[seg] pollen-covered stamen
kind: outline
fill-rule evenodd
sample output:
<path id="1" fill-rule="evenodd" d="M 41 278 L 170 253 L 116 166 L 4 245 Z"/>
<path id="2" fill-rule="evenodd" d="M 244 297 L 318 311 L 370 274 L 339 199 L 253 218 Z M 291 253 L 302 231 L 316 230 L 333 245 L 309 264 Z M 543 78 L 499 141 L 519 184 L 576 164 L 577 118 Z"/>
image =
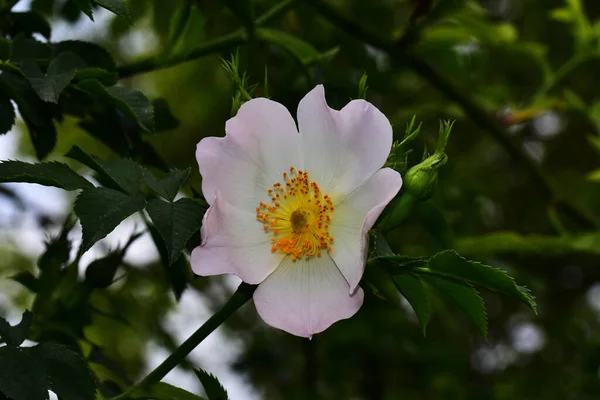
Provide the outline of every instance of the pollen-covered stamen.
<path id="1" fill-rule="evenodd" d="M 322 250 L 330 251 L 335 238 L 329 234 L 328 229 L 334 207 L 330 196 L 322 193 L 317 183 L 310 181 L 308 172 L 291 167 L 288 172 L 283 173 L 284 184 L 277 182 L 268 190 L 268 194 L 271 199 L 271 204 L 260 202 L 256 210 L 257 219 L 262 222 L 264 231 L 273 234 L 271 252 L 281 252 L 291 255 L 293 260 L 303 257 L 322 256 Z"/>

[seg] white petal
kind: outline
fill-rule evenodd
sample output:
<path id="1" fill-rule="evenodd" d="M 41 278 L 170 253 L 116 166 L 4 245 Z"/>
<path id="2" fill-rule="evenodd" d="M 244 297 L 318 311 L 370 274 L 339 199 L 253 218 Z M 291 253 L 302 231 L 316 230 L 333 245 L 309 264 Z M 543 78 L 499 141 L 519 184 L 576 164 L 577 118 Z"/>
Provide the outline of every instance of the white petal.
<path id="1" fill-rule="evenodd" d="M 402 180 L 399 173 L 389 168 L 385 168 L 378 171 L 361 186 L 347 196 L 341 204 L 337 205 L 331 219 L 329 230 L 335 239 L 330 255 L 349 284 L 351 293 L 355 290 L 363 274 L 367 256 L 368 238 L 368 233 L 387 204 L 391 201 L 401 188 Z"/>
<path id="2" fill-rule="evenodd" d="M 301 100 L 298 109 L 298 120 L 304 155 L 305 169 L 320 186 L 322 191 L 331 195 L 334 199 L 341 198 L 364 182 L 384 165 L 391 149 L 393 134 L 391 126 L 387 118 L 373 105 L 363 100 L 353 100 L 340 111 L 330 109 L 326 102 L 323 85 L 318 85 Z"/>
<path id="3" fill-rule="evenodd" d="M 256 207 L 259 201 L 268 201 L 267 191 L 274 183 L 282 181 L 282 173 L 288 171 L 291 165 L 301 169 L 303 165 L 300 150 L 300 138 L 293 118 L 283 105 L 263 98 L 257 98 L 243 104 L 236 116 L 227 121 L 225 138 L 208 137 L 200 141 L 197 147 L 196 155 L 203 179 L 202 189 L 205 197 L 211 205 L 217 190 L 232 205 L 250 211 Z"/>
<path id="4" fill-rule="evenodd" d="M 313 257 L 308 260 L 304 259 L 292 261 L 290 257 L 286 257 L 281 264 L 257 289 L 254 294 L 254 301 L 258 312 L 265 322 L 272 326 L 286 331 L 297 336 L 310 337 L 314 334 L 321 332 L 337 321 L 351 317 L 358 311 L 362 304 L 364 295 L 361 289 L 357 290 L 353 295 L 349 295 L 349 286 L 331 258 L 326 255 L 322 257 Z"/>
<path id="5" fill-rule="evenodd" d="M 256 215 L 241 210 L 226 202 L 219 194 L 216 199 L 207 211 L 205 215 L 201 231 L 202 239 L 202 245 L 195 248 L 192 253 L 191 260 L 192 269 L 196 274 L 204 276 L 232 273 L 238 276 L 245 282 L 251 284 L 257 284 L 261 282 L 278 267 L 284 255 L 271 252 L 271 235 L 263 231 L 263 224 L 256 220 Z"/>

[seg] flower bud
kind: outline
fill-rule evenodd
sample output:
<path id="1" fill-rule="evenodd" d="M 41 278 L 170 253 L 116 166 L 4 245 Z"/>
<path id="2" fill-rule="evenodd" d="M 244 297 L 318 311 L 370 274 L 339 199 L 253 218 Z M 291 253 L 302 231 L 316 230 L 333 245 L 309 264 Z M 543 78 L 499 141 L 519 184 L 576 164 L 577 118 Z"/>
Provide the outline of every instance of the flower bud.
<path id="1" fill-rule="evenodd" d="M 87 268 L 85 274 L 85 282 L 91 287 L 99 289 L 105 288 L 111 285 L 113 282 L 116 272 L 122 261 L 121 252 L 117 251 L 118 252 L 113 252 L 102 258 L 93 261 Z"/>
<path id="2" fill-rule="evenodd" d="M 447 162 L 447 157 L 445 153 L 441 152 L 436 152 L 425 160 L 409 169 L 404 178 L 404 189 L 421 201 L 427 200 L 432 196 L 437 184 L 438 176 L 438 169 Z"/>

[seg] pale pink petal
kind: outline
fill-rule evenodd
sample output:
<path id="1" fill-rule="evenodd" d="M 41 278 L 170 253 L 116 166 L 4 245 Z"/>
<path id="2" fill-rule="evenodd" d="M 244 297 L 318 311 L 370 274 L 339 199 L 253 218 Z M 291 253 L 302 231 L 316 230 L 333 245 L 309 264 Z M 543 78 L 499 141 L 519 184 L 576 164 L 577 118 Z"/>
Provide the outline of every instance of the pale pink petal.
<path id="1" fill-rule="evenodd" d="M 251 284 L 257 284 L 261 282 L 278 267 L 284 255 L 271 252 L 271 236 L 263 230 L 262 224 L 256 220 L 256 215 L 236 208 L 224 200 L 219 193 L 216 199 L 205 214 L 201 231 L 202 245 L 195 248 L 191 256 L 191 265 L 194 272 L 202 276 L 216 275 L 229 273 L 237 275 L 245 282 Z"/>
<path id="2" fill-rule="evenodd" d="M 313 257 L 308 260 L 304 258 L 293 262 L 290 257 L 286 257 L 281 264 L 257 289 L 254 294 L 254 301 L 259 314 L 265 322 L 272 326 L 298 336 L 309 337 L 326 329 L 337 321 L 349 318 L 357 312 L 363 303 L 363 294 L 362 289 L 358 289 L 353 295 L 349 295 L 349 286 L 331 258 L 326 255 L 322 257 Z"/>
<path id="3" fill-rule="evenodd" d="M 294 121 L 288 110 L 281 104 L 262 98 L 257 98 L 243 104 L 235 117 L 227 121 L 225 138 L 208 137 L 201 140 L 197 147 L 196 155 L 203 181 L 202 185 L 203 193 L 210 205 L 214 201 L 216 190 L 232 205 L 249 211 L 254 209 L 260 201 L 268 201 L 267 190 L 275 183 L 281 181 L 283 172 L 289 171 L 290 165 L 301 169 L 303 165 L 300 149 L 300 138 Z"/>
<path id="4" fill-rule="evenodd" d="M 367 256 L 368 240 L 368 233 L 385 207 L 400 190 L 402 183 L 401 175 L 392 169 L 386 168 L 378 171 L 362 185 L 347 196 L 341 204 L 337 205 L 331 219 L 329 230 L 335 239 L 330 255 L 333 259 L 343 275 L 349 283 L 350 293 L 355 290 L 363 274 Z"/>
<path id="5" fill-rule="evenodd" d="M 393 136 L 392 128 L 387 118 L 373 105 L 363 100 L 353 100 L 340 111 L 330 109 L 326 102 L 323 85 L 318 85 L 302 99 L 298 107 L 298 121 L 303 147 L 305 168 L 313 180 L 319 184 L 322 191 L 338 199 L 358 187 L 383 166 L 390 152 Z"/>

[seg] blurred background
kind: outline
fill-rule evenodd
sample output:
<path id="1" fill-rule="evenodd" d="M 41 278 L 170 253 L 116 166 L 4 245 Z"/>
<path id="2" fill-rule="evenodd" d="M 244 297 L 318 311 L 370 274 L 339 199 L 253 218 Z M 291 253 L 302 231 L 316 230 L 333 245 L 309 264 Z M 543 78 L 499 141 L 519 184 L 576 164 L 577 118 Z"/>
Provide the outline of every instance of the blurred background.
<path id="1" fill-rule="evenodd" d="M 456 120 L 446 152 L 450 158 L 440 174 L 438 187 L 427 207 L 387 236 L 395 253 L 425 257 L 450 246 L 463 255 L 507 270 L 536 295 L 539 307 L 537 316 L 515 301 L 484 290 L 489 326 L 487 341 L 458 310 L 439 302 L 424 337 L 409 303 L 400 308 L 369 293 L 360 313 L 308 341 L 265 326 L 249 303 L 197 349 L 186 364 L 167 375 L 167 381 L 201 394 L 202 390 L 190 370 L 194 363 L 217 375 L 233 399 L 595 399 L 600 398 L 600 230 L 600 117 L 600 3 L 590 0 L 370 0 L 220 2 L 215 0 L 129 0 L 133 24 L 103 9 L 95 9 L 93 23 L 69 0 L 20 0 L 15 10 L 35 10 L 51 19 L 53 42 L 74 39 L 96 42 L 107 49 L 120 67 L 121 85 L 138 89 L 170 111 L 171 116 L 155 134 L 143 133 L 143 139 L 169 167 L 193 167 L 192 188 L 201 188 L 194 155 L 196 143 L 205 136 L 224 136 L 224 122 L 230 117 L 235 89 L 220 60 L 239 50 L 240 68 L 257 87 L 255 96 L 263 96 L 265 72 L 268 76 L 268 95 L 294 112 L 300 99 L 318 83 L 324 83 L 330 106 L 340 108 L 357 95 L 360 76 L 368 74 L 367 98 L 387 115 L 399 140 L 413 115 L 423 124 L 412 155 L 434 148 L 440 119 Z M 158 364 L 221 305 L 239 282 L 233 277 L 194 278 L 185 263 L 175 271 L 165 270 L 150 234 L 146 233 L 130 246 L 113 285 L 93 293 L 86 310 L 60 314 L 55 323 L 77 331 L 99 377 L 122 383 L 137 379 Z M 36 263 L 48 239 L 57 235 L 71 210 L 75 194 L 30 184 L 1 184 L 0 189 L 0 314 L 15 322 L 34 299 L 23 277 L 36 273 Z M 48 159 L 65 161 L 64 155 L 73 144 L 101 157 L 137 156 L 81 125 L 76 117 L 67 117 L 57 124 L 58 144 Z M 194 49 L 243 26 L 283 2 L 286 8 L 265 25 L 288 35 L 267 39 L 255 37 L 204 56 Z M 125 244 L 132 234 L 145 230 L 142 217 L 132 217 L 95 246 L 79 263 L 81 276 L 92 261 Z M 25 124 L 19 121 L 13 130 L 0 137 L 0 159 L 35 160 Z M 175 54 L 189 60 L 164 69 L 156 67 Z M 103 129 L 118 142 L 121 128 L 108 124 Z M 77 226 L 68 236 L 76 246 L 82 232 Z M 179 32 L 181 14 L 187 21 Z"/>

